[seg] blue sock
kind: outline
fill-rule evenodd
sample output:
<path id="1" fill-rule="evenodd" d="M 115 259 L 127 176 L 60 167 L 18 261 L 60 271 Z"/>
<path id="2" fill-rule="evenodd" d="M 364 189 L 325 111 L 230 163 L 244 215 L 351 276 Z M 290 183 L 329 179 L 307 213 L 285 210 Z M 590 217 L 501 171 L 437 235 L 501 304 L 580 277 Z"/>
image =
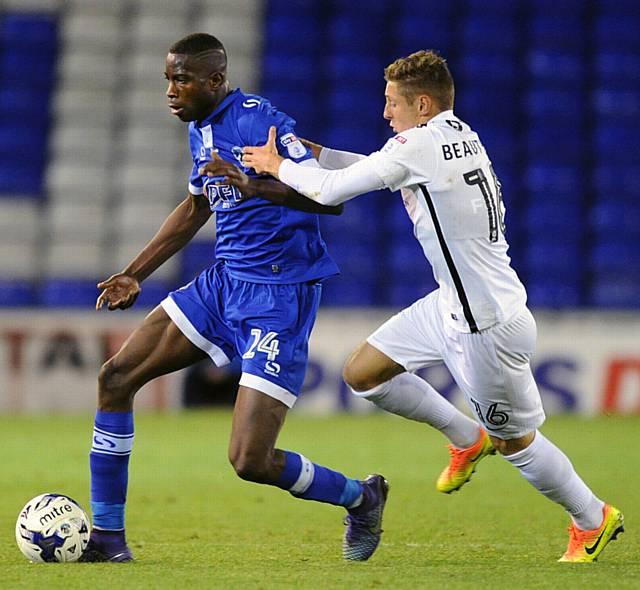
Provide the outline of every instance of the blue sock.
<path id="1" fill-rule="evenodd" d="M 299 454 L 288 451 L 284 451 L 286 458 L 285 467 L 276 485 L 288 491 L 293 495 L 300 498 L 333 504 L 350 508 L 359 501 L 363 493 L 363 485 L 357 480 L 348 478 L 342 474 L 311 462 L 305 457 Z"/>
<path id="2" fill-rule="evenodd" d="M 124 516 L 128 479 L 128 466 L 134 435 L 133 412 L 109 412 L 97 411 L 94 425 L 93 440 L 90 456 L 91 484 L 91 506 L 94 527 L 105 530 L 124 530 Z"/>

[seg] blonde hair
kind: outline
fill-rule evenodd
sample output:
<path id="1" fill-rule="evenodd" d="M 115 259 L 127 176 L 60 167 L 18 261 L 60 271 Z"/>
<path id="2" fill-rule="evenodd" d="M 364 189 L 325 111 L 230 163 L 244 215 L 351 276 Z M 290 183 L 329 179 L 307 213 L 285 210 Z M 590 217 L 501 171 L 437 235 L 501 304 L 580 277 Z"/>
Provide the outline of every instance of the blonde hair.
<path id="1" fill-rule="evenodd" d="M 454 83 L 445 59 L 433 50 L 420 50 L 405 57 L 397 59 L 384 70 L 384 77 L 387 82 L 395 82 L 399 84 L 400 91 L 411 103 L 421 94 L 427 94 L 436 102 L 441 110 L 447 110 L 453 108 L 454 96 Z"/>

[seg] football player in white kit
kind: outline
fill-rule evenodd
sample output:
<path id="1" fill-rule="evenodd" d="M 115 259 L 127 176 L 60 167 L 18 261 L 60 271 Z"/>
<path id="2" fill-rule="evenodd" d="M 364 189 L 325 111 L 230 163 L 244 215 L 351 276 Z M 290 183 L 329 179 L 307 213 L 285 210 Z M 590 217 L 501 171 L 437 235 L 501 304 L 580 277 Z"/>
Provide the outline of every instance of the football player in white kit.
<path id="1" fill-rule="evenodd" d="M 480 459 L 498 450 L 542 494 L 564 507 L 571 517 L 569 545 L 560 562 L 593 562 L 608 543 L 624 530 L 621 511 L 597 498 L 577 474 L 566 455 L 538 431 L 545 417 L 530 365 L 536 342 L 536 323 L 526 305 L 526 291 L 510 264 L 504 232 L 504 213 L 500 185 L 479 136 L 453 113 L 454 84 L 445 60 L 433 51 L 420 51 L 387 66 L 384 115 L 396 133 L 381 150 L 366 156 L 329 149 L 309 143 L 322 168 L 303 167 L 278 155 L 273 130 L 266 146 L 245 148 L 243 163 L 259 172 L 268 173 L 319 203 L 336 206 L 362 193 L 383 188 L 400 191 L 415 232 L 440 287 L 390 319 L 355 350 L 345 365 L 344 377 L 353 392 L 387 411 L 434 426 L 450 439 L 451 462 L 437 481 L 437 489 L 447 494 L 461 487 L 470 477 Z M 481 426 L 460 412 L 414 372 L 420 368 L 443 362 L 449 368 Z"/>

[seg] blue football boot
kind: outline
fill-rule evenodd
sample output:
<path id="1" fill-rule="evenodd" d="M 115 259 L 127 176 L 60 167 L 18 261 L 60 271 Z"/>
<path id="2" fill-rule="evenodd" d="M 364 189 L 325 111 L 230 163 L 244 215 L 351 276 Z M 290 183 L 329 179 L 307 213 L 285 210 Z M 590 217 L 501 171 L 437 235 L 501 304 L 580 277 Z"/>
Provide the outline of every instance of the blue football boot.
<path id="1" fill-rule="evenodd" d="M 347 526 L 343 540 L 343 559 L 353 561 L 366 561 L 373 555 L 380 541 L 382 530 L 381 526 L 383 513 L 389 488 L 388 483 L 382 475 L 370 475 L 363 482 L 363 501 L 357 508 L 349 509 L 344 521 Z"/>

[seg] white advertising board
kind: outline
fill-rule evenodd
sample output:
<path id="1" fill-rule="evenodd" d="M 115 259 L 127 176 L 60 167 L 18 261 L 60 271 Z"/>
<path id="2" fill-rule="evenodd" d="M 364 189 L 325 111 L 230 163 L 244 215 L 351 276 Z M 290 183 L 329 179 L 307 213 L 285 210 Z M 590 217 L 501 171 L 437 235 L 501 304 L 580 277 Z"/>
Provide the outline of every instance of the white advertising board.
<path id="1" fill-rule="evenodd" d="M 122 343 L 145 315 L 131 310 L 125 312 L 0 312 L 0 412 L 60 412 L 93 410 L 96 402 L 96 379 L 100 366 Z M 614 314 L 581 312 L 561 313 L 537 313 L 538 347 L 533 366 L 547 414 L 564 411 L 591 414 L 605 412 L 640 413 L 640 314 Z M 393 310 L 350 309 L 320 311 L 311 341 L 309 366 L 303 394 L 296 406 L 297 411 L 325 413 L 342 410 L 369 411 L 372 405 L 350 395 L 341 379 L 342 365 L 353 348 L 382 322 L 392 315 Z M 159 379 L 147 385 L 136 397 L 136 409 L 166 409 L 180 407 L 184 375 L 177 373 Z M 458 405 L 464 406 L 459 390 L 444 367 L 434 367 L 420 374 L 446 397 Z"/>

